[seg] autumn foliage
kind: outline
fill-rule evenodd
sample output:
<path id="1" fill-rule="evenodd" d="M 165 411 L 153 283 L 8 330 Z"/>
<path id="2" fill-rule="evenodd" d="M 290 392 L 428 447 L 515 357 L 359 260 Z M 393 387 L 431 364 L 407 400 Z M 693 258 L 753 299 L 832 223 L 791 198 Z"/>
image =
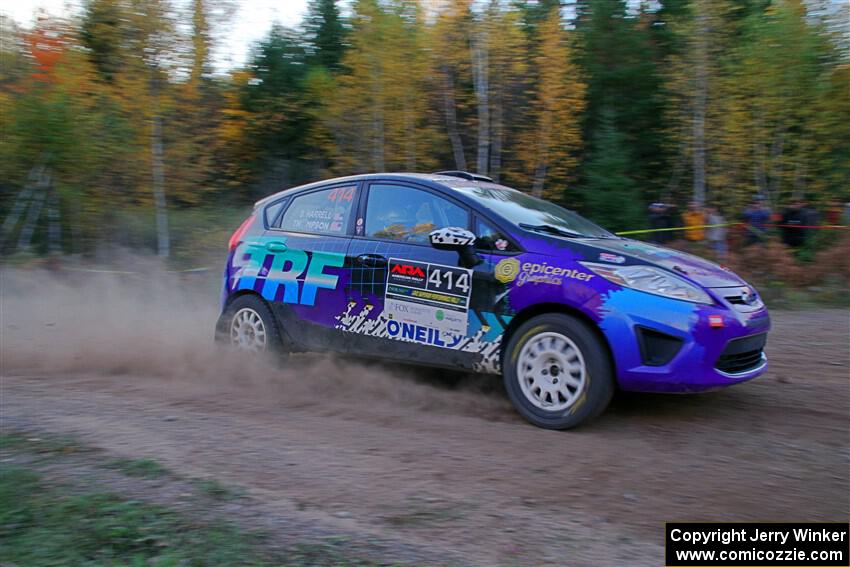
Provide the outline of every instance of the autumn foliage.
<path id="1" fill-rule="evenodd" d="M 89 0 L 69 19 L 42 16 L 27 30 L 2 17 L 4 41 L 0 47 L 0 176 L 4 180 L 0 208 L 10 211 L 35 169 L 48 168 L 58 198 L 66 250 L 89 251 L 121 229 L 123 210 L 142 210 L 143 222 L 156 226 L 158 250 L 168 254 L 169 214 L 202 206 L 238 206 L 285 187 L 333 175 L 379 171 L 471 170 L 575 209 L 615 231 L 644 228 L 647 204 L 658 200 L 683 205 L 693 198 L 717 205 L 731 219 L 755 193 L 763 196 L 775 211 L 796 196 L 807 195 L 815 205 L 850 200 L 850 66 L 846 7 L 825 8 L 798 0 L 701 2 L 684 0 L 632 3 L 621 0 L 579 0 L 566 9 L 558 0 L 474 2 L 470 0 L 353 0 L 344 11 L 335 0 L 312 0 L 302 26 L 290 29 L 276 24 L 252 49 L 246 62 L 222 63 L 223 25 L 237 8 L 230 0 Z M 810 281 L 812 270 L 797 274 L 778 248 L 768 246 L 790 281 Z"/>

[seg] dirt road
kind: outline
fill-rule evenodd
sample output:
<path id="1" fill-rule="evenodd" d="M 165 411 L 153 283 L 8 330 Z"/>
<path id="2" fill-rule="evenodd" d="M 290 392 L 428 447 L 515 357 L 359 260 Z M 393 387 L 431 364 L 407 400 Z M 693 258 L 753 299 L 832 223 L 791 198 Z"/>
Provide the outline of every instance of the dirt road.
<path id="1" fill-rule="evenodd" d="M 622 396 L 594 425 L 572 432 L 543 431 L 526 424 L 511 409 L 497 383 L 479 379 L 443 381 L 440 375 L 353 361 L 301 356 L 284 369 L 242 363 L 207 349 L 210 314 L 184 295 L 149 310 L 152 291 L 114 291 L 121 300 L 92 315 L 92 301 L 109 304 L 105 290 L 65 283 L 48 285 L 46 296 L 66 299 L 28 302 L 28 286 L 16 280 L 4 290 L 2 394 L 2 424 L 71 434 L 119 456 L 156 458 L 174 471 L 243 486 L 263 516 L 308 520 L 333 532 L 402 543 L 450 563 L 492 565 L 662 565 L 664 520 L 846 520 L 850 511 L 850 312 L 825 310 L 776 312 L 768 350 L 771 368 L 767 376 L 729 390 L 696 396 Z M 160 328 L 149 320 L 161 316 L 166 325 Z"/>

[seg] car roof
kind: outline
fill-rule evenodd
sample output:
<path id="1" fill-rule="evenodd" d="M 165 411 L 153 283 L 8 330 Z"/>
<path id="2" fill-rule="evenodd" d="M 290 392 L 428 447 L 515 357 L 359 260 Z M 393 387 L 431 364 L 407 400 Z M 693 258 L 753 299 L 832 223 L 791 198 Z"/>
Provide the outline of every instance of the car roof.
<path id="1" fill-rule="evenodd" d="M 413 173 L 403 172 L 398 173 L 383 173 L 363 174 L 327 179 L 295 187 L 289 188 L 266 197 L 256 202 L 255 207 L 263 206 L 269 203 L 289 194 L 323 186 L 349 182 L 357 182 L 373 180 L 394 181 L 412 181 L 449 191 L 469 205 L 475 206 L 475 202 L 458 189 L 484 186 L 510 189 L 490 181 L 483 181 L 487 178 L 464 172 Z"/>

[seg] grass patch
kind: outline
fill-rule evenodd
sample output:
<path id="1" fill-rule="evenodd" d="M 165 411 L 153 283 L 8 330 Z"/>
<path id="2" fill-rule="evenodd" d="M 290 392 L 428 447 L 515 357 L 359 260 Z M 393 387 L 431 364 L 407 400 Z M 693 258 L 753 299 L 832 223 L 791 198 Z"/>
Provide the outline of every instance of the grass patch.
<path id="1" fill-rule="evenodd" d="M 117 470 L 126 475 L 147 478 L 157 478 L 169 474 L 169 470 L 158 462 L 151 459 L 132 459 L 121 458 L 114 459 L 106 463 L 106 467 L 112 469 Z"/>
<path id="2" fill-rule="evenodd" d="M 344 550 L 331 543 L 299 546 L 282 556 L 262 549 L 264 535 L 240 531 L 227 524 L 205 522 L 187 518 L 170 509 L 103 493 L 70 495 L 58 488 L 46 485 L 36 473 L 23 468 L 4 468 L 0 476 L 0 562 L 34 567 L 64 565 L 165 566 L 271 566 L 327 565 L 344 566 L 367 566 L 373 563 L 347 557 Z"/>
<path id="3" fill-rule="evenodd" d="M 292 546 L 284 552 L 270 550 L 268 536 L 259 532 L 242 530 L 227 522 L 199 519 L 184 512 L 104 492 L 84 492 L 77 486 L 57 486 L 47 483 L 37 474 L 39 459 L 31 464 L 36 468 L 0 463 L 0 565 L 53 566 L 106 565 L 118 567 L 266 566 L 295 567 L 309 566 L 370 567 L 377 563 L 352 556 L 345 541 L 330 540 Z M 51 459 L 52 466 L 75 453 L 97 452 L 68 437 L 10 432 L 0 433 L 0 448 L 6 455 L 42 454 Z M 97 465 L 131 476 L 150 478 L 173 476 L 167 468 L 153 459 L 114 459 Z M 214 480 L 200 480 L 194 483 L 198 491 L 214 499 L 225 501 L 242 497 L 241 491 L 226 486 Z"/>
<path id="4" fill-rule="evenodd" d="M 252 547 L 256 542 L 256 536 L 241 534 L 225 526 L 183 521 L 177 514 L 164 508 L 124 499 L 110 494 L 92 494 L 80 496 L 62 495 L 44 485 L 36 474 L 24 469 L 10 469 L 0 474 L 0 539 L 5 543 L 0 550 L 1 560 L 23 565 L 70 565 L 91 564 L 172 566 L 188 560 L 187 565 L 263 565 L 266 558 Z"/>
<path id="5" fill-rule="evenodd" d="M 198 490 L 202 493 L 214 499 L 224 501 L 229 501 L 237 499 L 243 496 L 243 494 L 241 490 L 228 487 L 221 483 L 215 480 L 197 480 L 194 483 Z"/>

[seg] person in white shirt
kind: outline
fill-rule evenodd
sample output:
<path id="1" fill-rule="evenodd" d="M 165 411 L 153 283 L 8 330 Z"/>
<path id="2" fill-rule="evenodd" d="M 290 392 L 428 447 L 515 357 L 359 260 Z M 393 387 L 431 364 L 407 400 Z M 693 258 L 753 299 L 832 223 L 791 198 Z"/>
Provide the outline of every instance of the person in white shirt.
<path id="1" fill-rule="evenodd" d="M 725 261 L 727 254 L 727 230 L 725 226 L 712 226 L 715 225 L 726 225 L 726 220 L 715 206 L 710 206 L 706 208 L 707 216 L 707 223 L 711 227 L 706 230 L 706 237 L 717 259 L 721 261 Z"/>

